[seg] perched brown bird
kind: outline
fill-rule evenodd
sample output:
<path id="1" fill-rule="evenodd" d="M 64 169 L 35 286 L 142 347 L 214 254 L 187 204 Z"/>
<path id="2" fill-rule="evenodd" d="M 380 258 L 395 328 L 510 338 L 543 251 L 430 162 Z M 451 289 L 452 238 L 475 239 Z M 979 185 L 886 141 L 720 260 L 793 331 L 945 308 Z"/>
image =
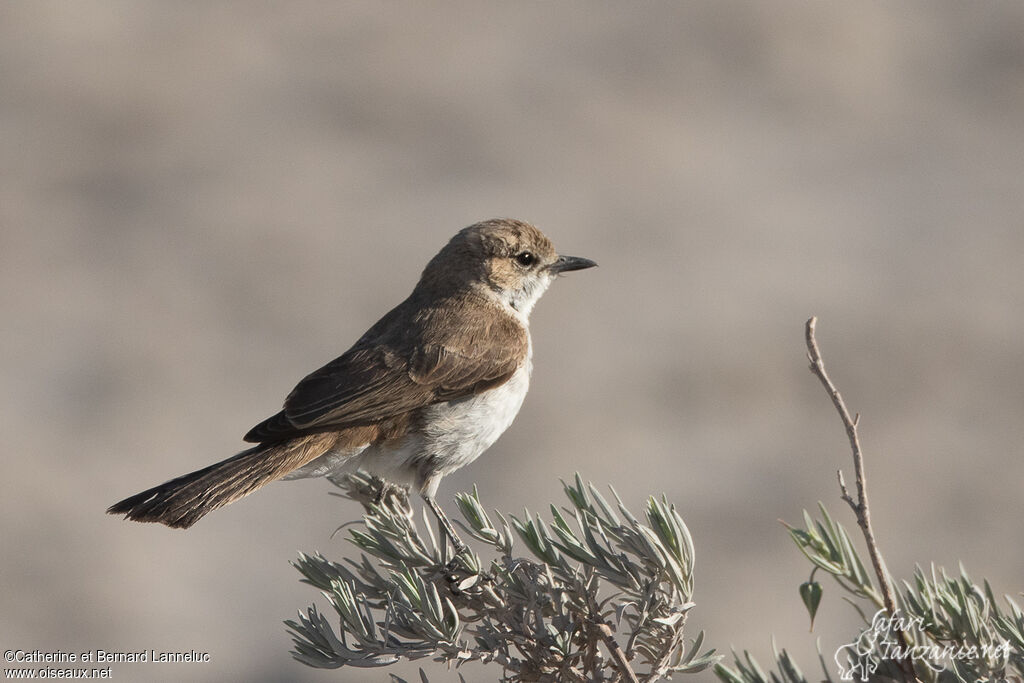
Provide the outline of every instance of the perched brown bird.
<path id="1" fill-rule="evenodd" d="M 460 230 L 427 265 L 411 295 L 377 322 L 343 355 L 304 378 L 287 397 L 282 411 L 253 427 L 243 439 L 258 445 L 222 461 L 134 495 L 110 507 L 107 512 L 143 522 L 157 522 L 176 528 L 188 528 L 209 512 L 234 501 L 275 480 L 321 476 L 336 478 L 359 468 L 395 484 L 413 486 L 437 516 L 458 551 L 464 547 L 434 499 L 441 477 L 475 460 L 512 423 L 527 393 L 532 365 L 528 317 L 535 303 L 559 273 L 596 266 L 589 259 L 557 255 L 549 239 L 534 226 L 517 220 L 495 218 Z"/>

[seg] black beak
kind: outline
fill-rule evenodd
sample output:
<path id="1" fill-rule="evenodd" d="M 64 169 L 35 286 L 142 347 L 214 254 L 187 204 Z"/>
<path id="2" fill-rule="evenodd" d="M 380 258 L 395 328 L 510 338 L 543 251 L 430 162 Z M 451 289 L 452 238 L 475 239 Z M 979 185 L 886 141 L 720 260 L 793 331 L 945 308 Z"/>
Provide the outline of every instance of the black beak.
<path id="1" fill-rule="evenodd" d="M 589 259 L 581 257 L 563 256 L 559 256 L 554 263 L 548 267 L 550 271 L 556 275 L 565 272 L 585 269 L 597 266 L 597 263 Z"/>

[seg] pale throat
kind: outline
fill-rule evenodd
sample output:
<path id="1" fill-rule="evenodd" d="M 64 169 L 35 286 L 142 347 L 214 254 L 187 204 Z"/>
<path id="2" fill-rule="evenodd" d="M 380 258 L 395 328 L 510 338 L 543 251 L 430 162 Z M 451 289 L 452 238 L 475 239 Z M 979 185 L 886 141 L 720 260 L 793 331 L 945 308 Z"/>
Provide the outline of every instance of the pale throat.
<path id="1" fill-rule="evenodd" d="M 515 289 L 507 290 L 490 288 L 493 297 L 497 299 L 502 306 L 522 321 L 525 325 L 534 306 L 551 284 L 552 278 L 548 276 L 537 276 L 523 281 L 522 286 Z"/>

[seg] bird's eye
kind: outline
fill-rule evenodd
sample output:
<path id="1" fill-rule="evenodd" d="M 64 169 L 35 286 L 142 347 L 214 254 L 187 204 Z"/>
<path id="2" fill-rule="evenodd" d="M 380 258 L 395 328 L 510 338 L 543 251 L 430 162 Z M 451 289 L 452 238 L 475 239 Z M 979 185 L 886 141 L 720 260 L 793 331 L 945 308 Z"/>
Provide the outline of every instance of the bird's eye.
<path id="1" fill-rule="evenodd" d="M 534 264 L 536 260 L 535 256 L 532 252 L 524 251 L 517 254 L 514 258 L 518 264 L 524 267 L 528 267 Z"/>

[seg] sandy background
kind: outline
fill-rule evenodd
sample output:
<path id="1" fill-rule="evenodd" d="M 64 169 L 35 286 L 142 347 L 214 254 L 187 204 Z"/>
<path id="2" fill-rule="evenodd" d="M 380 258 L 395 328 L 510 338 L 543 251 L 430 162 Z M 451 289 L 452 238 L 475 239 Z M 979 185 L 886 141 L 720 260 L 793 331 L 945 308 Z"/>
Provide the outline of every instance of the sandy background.
<path id="1" fill-rule="evenodd" d="M 282 621 L 317 598 L 287 563 L 299 550 L 349 554 L 351 546 L 328 535 L 358 510 L 329 496 L 326 481 L 284 482 L 213 515 L 187 533 L 121 522 L 102 511 L 121 497 L 233 454 L 247 428 L 276 411 L 294 381 L 347 348 L 377 317 L 408 294 L 426 260 L 459 228 L 483 218 L 508 215 L 535 221 L 565 253 L 592 257 L 602 266 L 558 281 L 533 314 L 536 375 L 518 422 L 480 461 L 444 481 L 445 499 L 477 482 L 489 506 L 538 509 L 561 496 L 558 479 L 579 471 L 594 482 L 613 483 L 635 509 L 651 492 L 667 492 L 691 526 L 698 552 L 696 628 L 707 628 L 710 645 L 747 647 L 767 658 L 772 633 L 812 670 L 813 642 L 795 589 L 809 571 L 775 519 L 793 520 L 822 498 L 839 514 L 833 470 L 850 467 L 844 434 L 823 391 L 805 368 L 801 326 L 814 313 L 828 366 L 861 421 L 879 539 L 895 573 L 906 577 L 916 562 L 964 563 L 1004 593 L 1023 589 L 1024 473 L 1024 5 L 1009 2 L 573 4 L 481 4 L 66 2 L 0 3 L 0 415 L 3 443 L 0 645 L 5 649 L 209 650 L 208 665 L 115 666 L 115 680 L 386 680 L 386 672 L 316 672 L 292 662 Z M 829 654 L 855 622 L 829 583 L 817 629 Z"/>

